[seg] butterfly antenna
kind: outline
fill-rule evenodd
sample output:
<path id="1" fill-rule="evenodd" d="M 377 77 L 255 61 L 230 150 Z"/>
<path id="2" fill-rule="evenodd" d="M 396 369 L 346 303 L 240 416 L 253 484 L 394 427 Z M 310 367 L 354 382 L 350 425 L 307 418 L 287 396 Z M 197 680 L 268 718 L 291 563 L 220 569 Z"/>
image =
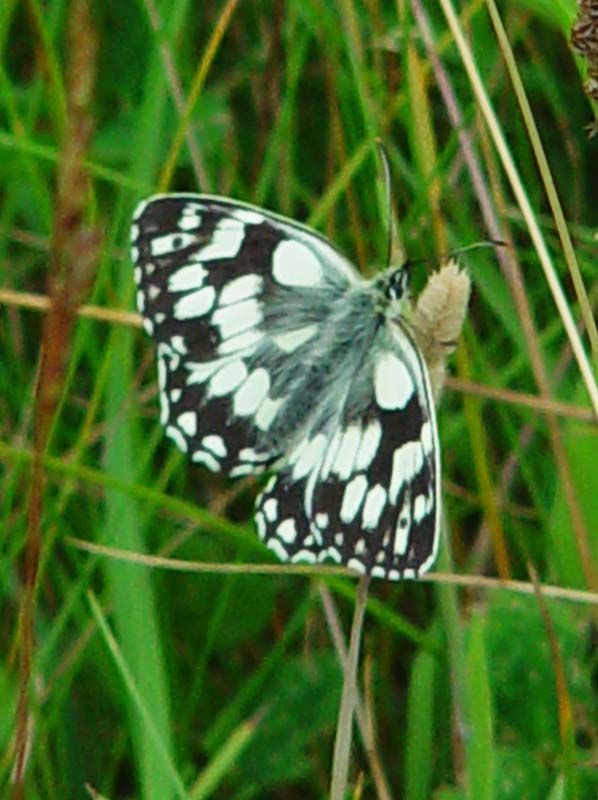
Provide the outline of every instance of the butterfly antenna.
<path id="1" fill-rule="evenodd" d="M 475 242 L 455 249 L 442 254 L 436 260 L 440 262 L 446 261 L 463 253 L 471 250 L 489 247 L 509 247 L 508 243 L 501 240 L 483 240 L 485 241 Z M 421 264 L 431 264 L 433 259 L 430 257 L 421 257 L 423 258 L 411 259 L 404 263 L 404 267 L 411 267 Z"/>
<path id="2" fill-rule="evenodd" d="M 488 247 L 507 247 L 508 243 L 502 240 L 495 240 L 491 239 L 472 243 L 448 252 L 447 254 L 441 257 L 441 260 L 451 258 L 460 254 L 474 249 L 478 249 Z"/>
<path id="3" fill-rule="evenodd" d="M 376 139 L 375 141 L 383 172 L 385 195 L 387 214 L 387 246 L 386 267 L 390 266 L 392 254 L 394 234 L 393 225 L 391 186 L 391 180 L 389 162 L 386 148 L 380 139 Z"/>

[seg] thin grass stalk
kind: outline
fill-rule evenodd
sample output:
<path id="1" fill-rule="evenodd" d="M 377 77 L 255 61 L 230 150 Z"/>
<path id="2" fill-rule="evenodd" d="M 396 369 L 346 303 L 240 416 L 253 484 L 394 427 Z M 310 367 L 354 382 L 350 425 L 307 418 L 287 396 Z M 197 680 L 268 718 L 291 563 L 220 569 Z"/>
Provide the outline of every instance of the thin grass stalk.
<path id="1" fill-rule="evenodd" d="M 533 585 L 540 612 L 548 638 L 551 651 L 555 675 L 555 688 L 558 710 L 558 720 L 563 756 L 563 768 L 566 779 L 567 796 L 568 800 L 576 800 L 579 796 L 579 788 L 577 776 L 576 752 L 573 712 L 564 664 L 559 643 L 555 631 L 544 597 L 545 593 L 532 563 L 528 561 L 527 566 Z"/>
<path id="2" fill-rule="evenodd" d="M 598 419 L 598 386 L 579 334 L 568 302 L 557 275 L 540 228 L 503 133 L 485 88 L 470 48 L 462 32 L 457 15 L 450 0 L 439 0 L 453 36 L 474 92 L 493 139 L 504 169 L 525 221 L 555 303 L 562 320 L 581 374 L 593 407 Z"/>
<path id="3" fill-rule="evenodd" d="M 51 312 L 44 319 L 39 377 L 35 399 L 34 444 L 24 559 L 23 593 L 19 611 L 19 642 L 20 654 L 19 685 L 15 725 L 13 781 L 13 797 L 17 800 L 24 798 L 26 790 L 26 772 L 32 746 L 33 715 L 30 707 L 35 654 L 34 619 L 43 546 L 49 546 L 44 540 L 43 521 L 46 481 L 44 459 L 64 387 L 71 347 L 76 305 L 84 295 L 97 262 L 99 236 L 96 230 L 87 226 L 84 212 L 89 186 L 88 177 L 83 173 L 82 164 L 93 129 L 91 110 L 96 70 L 97 39 L 91 22 L 89 2 L 80 2 L 71 15 L 68 31 L 70 78 L 68 86 L 68 115 L 63 132 L 62 157 L 58 174 L 55 218 L 47 281 Z"/>
<path id="4" fill-rule="evenodd" d="M 344 800 L 347 787 L 352 737 L 353 714 L 356 706 L 356 683 L 357 669 L 370 576 L 361 577 L 358 584 L 351 632 L 349 649 L 344 670 L 344 678 L 337 725 L 333 759 L 330 795 L 330 800 Z"/>
<path id="5" fill-rule="evenodd" d="M 211 35 L 197 70 L 177 129 L 173 138 L 169 156 L 162 170 L 159 181 L 159 191 L 166 191 L 172 179 L 180 150 L 187 134 L 190 119 L 198 99 L 203 89 L 209 71 L 238 4 L 240 0 L 228 0 Z"/>
<path id="6" fill-rule="evenodd" d="M 598 367 L 598 328 L 593 314 L 591 304 L 579 268 L 570 234 L 540 135 L 504 26 L 494 0 L 485 1 L 520 109 L 529 137 L 550 206 L 565 258 L 576 293 L 582 318 L 589 338 L 594 360 Z"/>
<path id="7" fill-rule="evenodd" d="M 357 723 L 376 789 L 378 800 L 391 800 L 391 794 L 377 747 L 371 713 L 369 716 L 357 685 L 355 695 L 355 707 Z M 341 626 L 339 615 L 331 592 L 326 584 L 320 581 L 318 588 L 330 634 L 342 668 L 344 669 L 347 663 L 347 650 Z"/>
<path id="8" fill-rule="evenodd" d="M 96 555 L 125 560 L 151 567 L 186 572 L 225 574 L 246 572 L 250 574 L 273 575 L 299 575 L 312 576 L 348 577 L 354 574 L 351 570 L 341 567 L 326 566 L 292 565 L 215 563 L 183 560 L 132 552 L 117 548 L 104 546 L 72 537 L 64 537 L 65 544 Z M 534 595 L 533 583 L 519 580 L 507 580 L 479 575 L 465 575 L 438 571 L 428 573 L 417 578 L 421 582 L 452 585 L 477 590 L 500 590 L 525 595 Z M 548 584 L 542 584 L 544 596 L 576 603 L 591 605 L 598 605 L 598 592 L 574 589 Z M 426 644 L 426 638 L 414 628 L 410 629 L 406 625 L 400 632 L 419 645 Z M 381 621 L 388 621 L 384 614 L 384 606 L 370 598 L 370 613 Z M 0 445 L 0 458 L 4 451 Z"/>
<path id="9" fill-rule="evenodd" d="M 162 27 L 159 10 L 153 0 L 144 0 L 147 15 L 154 32 L 156 39 L 159 43 L 161 53 L 173 100 L 180 117 L 185 114 L 185 99 L 181 83 L 177 71 L 175 62 L 170 43 L 160 38 Z M 195 138 L 190 127 L 185 129 L 185 138 L 197 184 L 204 191 L 211 191 L 211 185 L 198 143 Z"/>
<path id="10" fill-rule="evenodd" d="M 545 244 L 525 192 L 478 72 L 471 52 L 463 36 L 449 0 L 441 1 L 475 93 L 525 219 L 551 288 L 550 277 L 554 274 Z M 552 447 L 567 497 L 568 505 L 587 584 L 591 588 L 595 588 L 597 580 L 589 549 L 587 532 L 577 499 L 566 454 L 556 419 L 548 414 L 548 421 Z M 549 397 L 549 387 L 521 274 L 515 259 L 499 251 L 498 257 L 511 286 L 524 329 L 536 381 L 543 395 Z M 412 0 L 413 9 L 423 34 L 429 56 L 437 75 L 438 83 L 454 125 L 458 128 L 462 122 L 462 116 L 446 72 L 442 67 L 434 45 L 429 25 L 420 0 Z M 460 142 L 486 222 L 493 238 L 503 238 L 469 137 L 461 130 Z M 596 387 L 581 341 L 564 295 L 557 280 L 553 295 L 560 311 L 560 300 L 565 308 L 561 316 L 568 334 L 567 319 L 571 319 L 574 336 L 568 336 L 584 378 L 582 366 L 584 359 L 587 369 L 584 379 L 592 400 L 592 385 Z M 598 412 L 598 407 L 594 402 L 594 413 Z M 578 357 L 580 347 L 582 360 Z"/>
<path id="11" fill-rule="evenodd" d="M 138 683 L 129 666 L 116 639 L 109 626 L 106 617 L 96 595 L 89 589 L 86 594 L 92 614 L 108 648 L 127 690 L 127 694 L 143 722 L 144 732 L 154 745 L 154 753 L 160 762 L 174 791 L 180 800 L 188 800 L 188 794 L 167 746 L 165 746 L 163 733 L 157 726 L 152 714 L 148 709 L 147 702 L 143 697 L 138 687 Z"/>

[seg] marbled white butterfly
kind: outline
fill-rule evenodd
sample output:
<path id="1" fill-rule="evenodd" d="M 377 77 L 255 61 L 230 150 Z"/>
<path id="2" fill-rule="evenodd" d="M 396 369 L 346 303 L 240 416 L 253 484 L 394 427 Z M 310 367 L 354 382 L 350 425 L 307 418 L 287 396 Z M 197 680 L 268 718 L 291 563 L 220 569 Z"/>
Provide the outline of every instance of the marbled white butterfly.
<path id="1" fill-rule="evenodd" d="M 233 477 L 270 470 L 274 473 L 257 500 L 255 518 L 259 535 L 283 561 L 319 562 L 329 558 L 365 574 L 392 579 L 416 577 L 431 567 L 436 555 L 440 522 L 440 460 L 434 406 L 427 369 L 404 315 L 409 269 L 391 268 L 367 282 L 329 242 L 313 230 L 259 208 L 218 197 L 190 194 L 154 196 L 137 207 L 131 233 L 138 306 L 145 330 L 156 342 L 161 415 L 168 436 L 195 462 Z"/>

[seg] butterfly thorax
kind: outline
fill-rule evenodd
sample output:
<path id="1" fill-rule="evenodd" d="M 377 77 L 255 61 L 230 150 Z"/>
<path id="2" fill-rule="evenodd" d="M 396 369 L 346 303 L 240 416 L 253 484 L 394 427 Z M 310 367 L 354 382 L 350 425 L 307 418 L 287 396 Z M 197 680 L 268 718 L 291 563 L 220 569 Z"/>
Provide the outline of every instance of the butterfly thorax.
<path id="1" fill-rule="evenodd" d="M 381 274 L 375 277 L 371 282 L 376 298 L 376 309 L 385 315 L 389 314 L 394 317 L 400 315 L 408 297 L 410 273 L 408 268 L 404 265 L 399 267 L 390 267 Z"/>
<path id="2" fill-rule="evenodd" d="M 350 288 L 342 295 L 335 298 L 328 308 L 328 313 L 320 322 L 318 335 L 305 344 L 293 360 L 285 359 L 273 373 L 272 390 L 274 396 L 285 399 L 271 427 L 258 441 L 258 447 L 265 449 L 279 449 L 281 445 L 320 429 L 326 430 L 338 423 L 339 419 L 346 423 L 361 414 L 368 402 L 368 386 L 372 376 L 365 366 L 384 321 L 383 317 L 372 312 L 379 300 L 379 293 L 372 284 L 360 284 Z M 351 384 L 346 381 L 348 375 L 355 377 Z M 287 312 L 287 324 L 289 314 L 299 313 L 297 309 Z"/>
<path id="3" fill-rule="evenodd" d="M 318 336 L 308 342 L 297 360 L 286 359 L 278 372 L 274 372 L 273 391 L 276 396 L 285 398 L 271 428 L 258 439 L 258 448 L 265 450 L 287 449 L 291 441 L 313 435 L 314 431 L 331 429 L 339 425 L 348 426 L 354 420 L 363 417 L 370 403 L 373 356 L 376 350 L 386 348 L 391 335 L 388 326 L 401 319 L 407 296 L 408 274 L 401 268 L 391 268 L 370 281 L 352 286 L 331 301 L 326 315 L 321 315 Z M 281 299 L 286 308 L 285 323 L 289 325 L 289 319 L 304 312 L 297 305 L 293 310 Z M 320 305 L 322 298 L 313 297 L 310 304 Z M 277 313 L 275 301 L 271 313 Z"/>

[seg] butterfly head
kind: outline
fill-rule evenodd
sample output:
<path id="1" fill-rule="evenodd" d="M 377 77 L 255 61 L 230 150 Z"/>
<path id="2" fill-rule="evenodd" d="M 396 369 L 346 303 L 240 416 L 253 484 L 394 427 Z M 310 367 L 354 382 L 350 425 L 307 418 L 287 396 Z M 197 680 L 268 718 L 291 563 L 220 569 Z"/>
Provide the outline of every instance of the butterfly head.
<path id="1" fill-rule="evenodd" d="M 388 307 L 402 302 L 408 297 L 410 280 L 410 264 L 407 262 L 400 267 L 393 267 L 387 270 L 376 278 L 374 282 L 376 289 L 379 293 L 380 307 L 380 311 Z"/>

